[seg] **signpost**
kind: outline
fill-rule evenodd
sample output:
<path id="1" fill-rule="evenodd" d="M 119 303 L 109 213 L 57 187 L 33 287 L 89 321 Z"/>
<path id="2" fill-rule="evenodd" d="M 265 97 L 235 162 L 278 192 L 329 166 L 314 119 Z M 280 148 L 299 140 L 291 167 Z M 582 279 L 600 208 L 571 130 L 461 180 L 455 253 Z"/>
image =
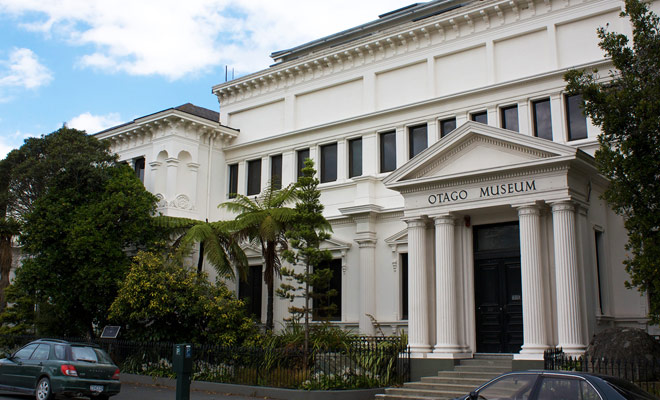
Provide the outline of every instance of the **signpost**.
<path id="1" fill-rule="evenodd" d="M 190 389 L 192 366 L 192 344 L 175 344 L 173 351 L 173 369 L 177 376 L 176 395 L 176 400 L 190 400 Z"/>

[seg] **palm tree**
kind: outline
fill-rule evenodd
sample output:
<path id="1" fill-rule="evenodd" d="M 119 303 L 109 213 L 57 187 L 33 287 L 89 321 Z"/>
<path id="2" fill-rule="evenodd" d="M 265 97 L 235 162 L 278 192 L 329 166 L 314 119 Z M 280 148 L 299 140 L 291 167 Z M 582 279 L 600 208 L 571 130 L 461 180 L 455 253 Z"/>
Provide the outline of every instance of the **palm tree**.
<path id="1" fill-rule="evenodd" d="M 248 241 L 260 245 L 265 263 L 264 280 L 267 286 L 268 293 L 266 326 L 268 330 L 273 330 L 274 280 L 275 273 L 280 276 L 281 261 L 278 253 L 282 250 L 288 248 L 285 233 L 295 214 L 295 210 L 285 206 L 296 199 L 293 185 L 277 190 L 272 184 L 266 189 L 258 196 L 253 199 L 239 193 L 232 201 L 223 203 L 219 206 L 236 214 L 235 220 L 230 222 L 229 230 L 233 232 L 237 241 Z"/>
<path id="2" fill-rule="evenodd" d="M 229 229 L 228 223 L 223 221 L 212 222 L 183 218 L 164 216 L 157 216 L 154 221 L 158 226 L 168 229 L 174 240 L 172 245 L 176 249 L 188 249 L 195 243 L 199 243 L 200 247 L 198 263 L 198 273 L 201 273 L 204 256 L 215 269 L 220 276 L 228 276 L 235 279 L 234 266 L 238 272 L 240 277 L 244 279 L 247 266 L 247 257 Z"/>

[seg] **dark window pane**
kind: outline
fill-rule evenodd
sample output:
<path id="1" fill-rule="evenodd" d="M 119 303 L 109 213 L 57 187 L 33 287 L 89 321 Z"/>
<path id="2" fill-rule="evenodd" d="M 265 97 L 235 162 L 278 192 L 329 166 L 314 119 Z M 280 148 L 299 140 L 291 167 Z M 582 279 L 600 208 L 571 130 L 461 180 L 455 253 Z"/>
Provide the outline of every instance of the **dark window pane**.
<path id="1" fill-rule="evenodd" d="M 537 377 L 537 374 L 517 374 L 513 375 L 508 375 L 488 384 L 479 390 L 478 395 L 486 399 L 512 399 L 514 398 L 527 399 L 533 388 Z M 556 399 L 558 400 L 562 397 L 558 397 Z M 578 397 L 569 397 L 573 399 Z"/>
<path id="2" fill-rule="evenodd" d="M 484 124 L 488 124 L 487 111 L 481 111 L 483 112 L 472 113 L 470 117 L 472 121 Z"/>
<path id="3" fill-rule="evenodd" d="M 396 133 L 395 131 L 380 133 L 380 172 L 388 172 L 392 171 L 396 169 Z"/>
<path id="4" fill-rule="evenodd" d="M 31 344 L 27 346 L 26 346 L 18 351 L 14 354 L 14 358 L 18 359 L 25 360 L 29 359 L 34 350 L 36 349 L 38 345 L 36 344 Z"/>
<path id="5" fill-rule="evenodd" d="M 401 256 L 401 319 L 406 320 L 408 319 L 408 311 L 409 307 L 408 296 L 408 253 L 401 253 L 400 258 Z"/>
<path id="6" fill-rule="evenodd" d="M 337 181 L 337 143 L 332 144 L 321 146 L 321 176 L 320 183 L 328 182 Z"/>
<path id="7" fill-rule="evenodd" d="M 342 270 L 341 259 L 334 259 L 328 262 L 324 262 L 319 268 L 332 270 L 332 277 L 327 288 L 320 288 L 319 292 L 326 295 L 313 298 L 313 320 L 324 320 L 341 321 L 342 278 Z"/>
<path id="8" fill-rule="evenodd" d="M 262 265 L 257 265 L 255 266 L 250 266 L 248 272 L 247 281 L 239 280 L 239 299 L 246 301 L 248 312 L 259 321 L 261 319 L 262 289 Z"/>
<path id="9" fill-rule="evenodd" d="M 409 158 L 412 158 L 428 147 L 427 130 L 427 125 L 422 125 L 418 126 L 409 128 Z"/>
<path id="10" fill-rule="evenodd" d="M 513 223 L 509 223 L 489 225 L 479 226 L 475 229 L 475 235 L 476 243 L 475 245 L 476 251 L 489 251 L 510 249 L 519 248 L 520 244 L 519 224 L 517 222 Z"/>
<path id="11" fill-rule="evenodd" d="M 501 109 L 502 128 L 518 132 L 519 130 L 518 113 L 518 109 L 517 105 L 506 107 Z"/>
<path id="12" fill-rule="evenodd" d="M 235 198 L 238 190 L 238 164 L 229 165 L 229 177 L 228 198 Z"/>
<path id="13" fill-rule="evenodd" d="M 310 153 L 309 149 L 305 149 L 301 150 L 297 150 L 297 176 L 295 177 L 299 178 L 302 174 L 302 170 L 305 166 L 304 162 L 308 157 L 309 159 Z"/>
<path id="14" fill-rule="evenodd" d="M 534 101 L 532 104 L 534 131 L 534 136 L 549 140 L 553 140 L 552 133 L 551 108 L 549 99 Z"/>
<path id="15" fill-rule="evenodd" d="M 456 118 L 450 118 L 452 119 L 447 119 L 440 121 L 441 138 L 442 137 L 444 137 L 454 130 L 456 129 Z"/>
<path id="16" fill-rule="evenodd" d="M 256 160 L 248 161 L 247 164 L 247 171 L 248 175 L 247 180 L 247 195 L 255 195 L 260 193 L 261 189 L 261 158 Z"/>
<path id="17" fill-rule="evenodd" d="M 145 157 L 141 157 L 134 160 L 134 167 L 136 174 L 136 175 L 140 180 L 140 181 L 144 183 L 145 169 Z"/>
<path id="18" fill-rule="evenodd" d="M 349 178 L 363 175 L 362 174 L 362 138 L 354 139 L 348 141 L 349 147 Z"/>
<path id="19" fill-rule="evenodd" d="M 282 155 L 271 156 L 271 186 L 275 189 L 280 189 L 282 182 Z"/>
<path id="20" fill-rule="evenodd" d="M 568 140 L 575 140 L 587 138 L 587 131 L 586 118 L 582 111 L 583 100 L 581 95 L 565 96 L 566 104 L 566 108 L 568 132 Z"/>

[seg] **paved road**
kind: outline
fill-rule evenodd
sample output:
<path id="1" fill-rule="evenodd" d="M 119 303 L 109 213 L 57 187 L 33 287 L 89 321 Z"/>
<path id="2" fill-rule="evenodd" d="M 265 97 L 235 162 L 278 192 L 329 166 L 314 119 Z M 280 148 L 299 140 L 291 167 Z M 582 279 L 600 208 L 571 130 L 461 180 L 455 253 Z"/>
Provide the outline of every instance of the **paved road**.
<path id="1" fill-rule="evenodd" d="M 120 394 L 111 398 L 113 400 L 175 400 L 175 393 L 174 389 L 149 385 L 123 384 Z M 264 400 L 262 398 L 227 395 L 226 394 L 214 393 L 195 391 L 191 391 L 190 400 Z M 0 400 L 30 400 L 35 398 L 32 396 L 20 395 L 7 392 L 0 392 Z"/>

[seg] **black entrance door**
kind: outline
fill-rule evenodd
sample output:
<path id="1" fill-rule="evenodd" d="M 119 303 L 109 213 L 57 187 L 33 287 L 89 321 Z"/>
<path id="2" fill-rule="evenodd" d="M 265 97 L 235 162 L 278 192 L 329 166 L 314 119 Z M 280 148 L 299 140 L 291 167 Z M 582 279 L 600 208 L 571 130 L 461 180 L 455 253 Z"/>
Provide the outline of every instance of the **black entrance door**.
<path id="1" fill-rule="evenodd" d="M 476 329 L 477 352 L 484 353 L 518 353 L 523 343 L 522 298 L 520 264 L 519 233 L 518 222 L 505 224 L 474 226 L 474 242 Z"/>

